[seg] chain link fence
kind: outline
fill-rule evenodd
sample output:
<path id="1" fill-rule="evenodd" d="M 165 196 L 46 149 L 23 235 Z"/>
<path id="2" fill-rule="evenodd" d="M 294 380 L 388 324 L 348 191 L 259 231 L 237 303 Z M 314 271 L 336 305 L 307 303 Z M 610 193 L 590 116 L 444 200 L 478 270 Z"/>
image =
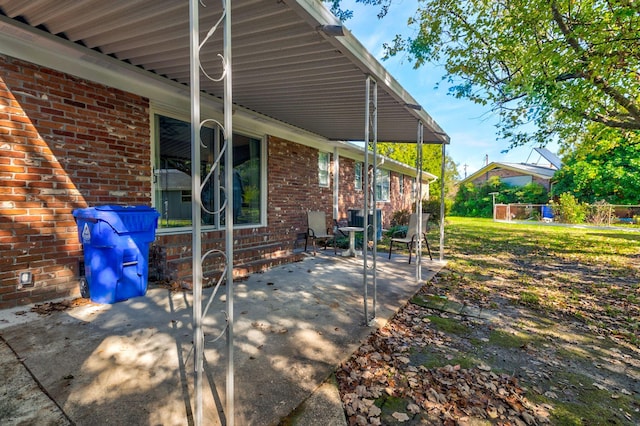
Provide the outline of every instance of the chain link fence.
<path id="1" fill-rule="evenodd" d="M 493 216 L 494 220 L 505 221 L 536 221 L 566 223 L 576 223 L 575 220 L 565 220 L 569 215 L 563 212 L 561 206 L 552 204 L 527 204 L 514 203 L 510 204 L 495 204 L 493 210 Z M 579 216 L 582 220 L 578 223 L 585 223 L 600 226 L 640 226 L 640 205 L 615 205 L 604 203 L 596 203 L 594 204 L 584 204 L 579 207 L 583 210 Z"/>

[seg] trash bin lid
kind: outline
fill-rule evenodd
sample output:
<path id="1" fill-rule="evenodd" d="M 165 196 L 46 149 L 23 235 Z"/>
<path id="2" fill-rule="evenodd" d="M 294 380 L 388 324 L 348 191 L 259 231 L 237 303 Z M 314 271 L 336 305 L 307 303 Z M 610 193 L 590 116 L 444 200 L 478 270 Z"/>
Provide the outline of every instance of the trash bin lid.
<path id="1" fill-rule="evenodd" d="M 140 232 L 151 230 L 155 230 L 157 223 L 157 219 L 160 215 L 154 208 L 142 205 L 136 206 L 104 205 L 90 208 L 74 210 L 73 217 L 94 219 L 103 221 L 110 225 L 115 231 L 121 234 L 123 233 Z"/>

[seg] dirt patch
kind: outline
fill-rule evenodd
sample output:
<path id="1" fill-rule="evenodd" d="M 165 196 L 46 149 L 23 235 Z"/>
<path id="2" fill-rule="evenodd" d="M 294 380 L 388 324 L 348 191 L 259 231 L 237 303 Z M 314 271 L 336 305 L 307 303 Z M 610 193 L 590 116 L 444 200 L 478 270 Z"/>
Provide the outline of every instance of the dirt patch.
<path id="1" fill-rule="evenodd" d="M 48 315 L 54 312 L 64 311 L 73 308 L 77 307 L 91 305 L 95 305 L 90 299 L 84 298 L 77 298 L 75 299 L 64 300 L 60 302 L 48 302 L 40 304 L 36 304 L 31 308 L 31 312 L 37 313 L 41 315 Z M 20 311 L 15 314 L 19 315 L 24 312 Z"/>

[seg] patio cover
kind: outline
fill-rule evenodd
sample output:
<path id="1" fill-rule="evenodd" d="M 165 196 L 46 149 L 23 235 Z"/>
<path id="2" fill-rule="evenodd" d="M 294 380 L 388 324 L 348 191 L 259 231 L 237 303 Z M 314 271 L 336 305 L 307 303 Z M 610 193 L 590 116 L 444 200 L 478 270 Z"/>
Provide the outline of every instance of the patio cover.
<path id="1" fill-rule="evenodd" d="M 304 133 L 309 132 L 327 140 L 360 141 L 368 138 L 365 122 L 369 106 L 365 92 L 373 79 L 377 86 L 376 141 L 433 143 L 442 145 L 443 160 L 448 137 L 437 124 L 363 46 L 346 29 L 343 36 L 331 36 L 321 28 L 342 25 L 318 0 L 233 0 L 232 5 L 231 38 L 233 42 L 233 105 L 244 114 L 254 114 L 257 120 L 270 117 Z M 189 92 L 191 49 L 189 2 L 168 0 L 34 0 L 28 1 L 0 0 L 0 53 L 41 64 L 82 78 L 95 79 L 114 87 L 160 101 L 186 97 Z M 195 283 L 194 302 L 195 423 L 200 426 L 202 420 L 202 348 L 200 284 Z M 227 306 L 229 314 L 227 354 L 227 422 L 234 424 L 233 333 L 233 285 L 227 287 Z M 223 64 L 217 55 L 223 51 L 222 31 L 218 31 L 200 53 L 200 64 L 209 75 L 220 76 Z M 199 15 L 200 41 L 221 15 L 221 3 L 217 0 L 200 0 L 205 7 Z M 224 83 L 201 79 L 200 90 L 223 103 Z M 194 238 L 193 254 L 200 253 L 198 240 Z M 232 246 L 232 233 L 226 233 L 226 246 Z M 199 221 L 194 221 L 194 233 L 199 233 Z M 443 239 L 443 226 L 441 222 L 441 246 Z M 233 264 L 232 252 L 227 264 Z M 367 300 L 365 283 L 365 317 Z M 200 275 L 194 266 L 194 277 Z"/>
<path id="2" fill-rule="evenodd" d="M 232 5 L 233 72 L 233 101 L 235 105 L 331 140 L 363 141 L 365 113 L 365 77 L 370 76 L 378 83 L 378 141 L 415 142 L 418 120 L 424 123 L 424 143 L 448 143 L 449 138 L 435 122 L 348 30 L 338 37 L 327 36 L 320 28 L 324 25 L 342 25 L 318 0 L 233 0 Z M 154 99 L 154 82 L 172 85 L 175 91 L 188 95 L 189 73 L 189 2 L 168 0 L 32 0 L 28 1 L 0 0 L 0 53 L 27 60 L 40 57 L 66 71 L 76 75 L 89 65 L 94 67 L 96 73 L 106 73 L 110 85 L 136 93 L 148 91 L 149 98 Z M 216 55 L 222 51 L 222 32 L 218 31 L 201 54 L 203 66 L 210 75 L 217 76 L 221 70 L 221 61 Z M 204 0 L 200 15 L 201 40 L 221 14 L 220 0 Z M 200 90 L 217 98 L 223 97 L 223 82 L 215 83 L 203 78 Z M 138 77 L 154 73 L 148 88 L 138 83 L 132 88 L 131 72 Z M 91 75 L 78 75 L 87 79 Z"/>

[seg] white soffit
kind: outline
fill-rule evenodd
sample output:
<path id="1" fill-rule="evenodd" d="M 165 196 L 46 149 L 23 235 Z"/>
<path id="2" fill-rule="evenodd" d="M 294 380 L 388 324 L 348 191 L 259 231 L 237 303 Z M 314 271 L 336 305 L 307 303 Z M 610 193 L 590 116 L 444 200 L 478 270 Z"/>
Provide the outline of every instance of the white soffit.
<path id="1" fill-rule="evenodd" d="M 424 143 L 449 143 L 448 136 L 423 109 L 414 109 L 417 103 L 366 49 L 347 30 L 342 37 L 328 37 L 317 28 L 324 24 L 341 24 L 318 0 L 233 0 L 232 5 L 232 50 L 233 100 L 236 105 L 332 140 L 364 140 L 365 81 L 368 74 L 378 82 L 378 141 L 416 142 L 418 119 L 424 122 Z M 3 33 L 9 30 L 7 23 L 26 24 L 40 31 L 49 33 L 147 71 L 185 86 L 189 84 L 189 19 L 188 2 L 169 0 L 32 0 L 28 1 L 0 0 L 0 10 L 5 17 L 0 23 Z M 221 64 L 217 54 L 222 52 L 222 32 L 220 28 L 205 46 L 200 58 L 207 73 L 215 76 L 220 74 Z M 221 1 L 203 0 L 207 7 L 200 9 L 201 40 L 220 17 Z M 223 84 L 202 79 L 202 90 L 215 97 L 223 97 Z M 12 54 L 1 47 L 0 53 Z M 62 48 L 61 61 L 66 53 Z"/>

